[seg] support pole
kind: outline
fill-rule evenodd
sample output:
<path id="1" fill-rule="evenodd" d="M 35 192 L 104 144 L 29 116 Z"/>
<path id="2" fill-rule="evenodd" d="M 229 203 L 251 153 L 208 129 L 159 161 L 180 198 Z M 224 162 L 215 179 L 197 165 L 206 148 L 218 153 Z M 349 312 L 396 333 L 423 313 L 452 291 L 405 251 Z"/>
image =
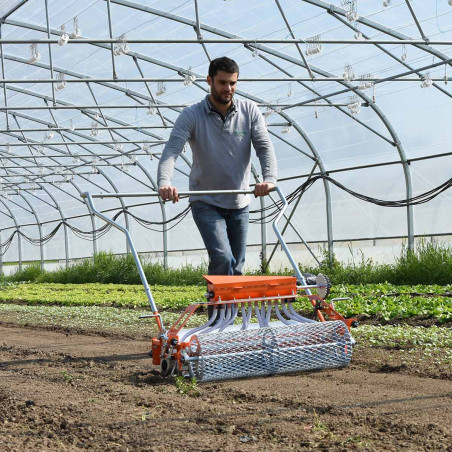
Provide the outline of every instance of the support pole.
<path id="1" fill-rule="evenodd" d="M 5 75 L 4 56 L 3 47 L 0 43 L 1 63 L 2 71 L 2 75 L 3 79 L 5 79 Z M 5 107 L 8 107 L 8 102 L 6 89 L 6 85 L 7 84 L 3 83 L 3 87 L 4 103 Z M 7 110 L 5 113 L 7 130 L 11 129 L 10 128 L 9 123 L 9 115 Z M 1 21 L 0 24 L 0 40 L 2 36 L 2 27 L 3 23 Z"/>
<path id="2" fill-rule="evenodd" d="M 45 0 L 46 25 L 47 27 L 47 36 L 49 40 L 51 35 L 50 32 L 49 14 L 48 7 L 48 0 Z M 49 58 L 50 68 L 51 78 L 54 79 L 54 74 L 53 63 L 51 45 L 49 42 L 48 46 L 49 54 Z M 53 103 L 54 107 L 56 105 L 55 92 L 55 86 L 52 82 L 52 95 Z"/>
<path id="3" fill-rule="evenodd" d="M 109 33 L 110 39 L 113 39 L 112 23 L 111 16 L 111 9 L 110 0 L 107 0 L 108 23 L 109 27 Z M 118 79 L 115 67 L 115 63 L 113 49 L 114 44 L 112 43 L 111 42 L 110 46 L 112 65 L 112 75 L 114 80 Z"/>

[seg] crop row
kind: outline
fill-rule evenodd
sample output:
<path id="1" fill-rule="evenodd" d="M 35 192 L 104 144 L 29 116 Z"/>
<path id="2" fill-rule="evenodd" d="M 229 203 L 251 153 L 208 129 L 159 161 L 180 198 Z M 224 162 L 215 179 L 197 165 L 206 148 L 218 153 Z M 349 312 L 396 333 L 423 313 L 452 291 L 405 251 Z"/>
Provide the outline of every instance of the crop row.
<path id="1" fill-rule="evenodd" d="M 9 284 L 0 285 L 0 302 L 23 302 L 33 304 L 43 304 L 73 306 L 110 306 L 136 308 L 150 306 L 142 285 L 99 284 L 101 283 L 75 284 L 43 283 L 39 284 L 32 283 L 28 284 Z M 197 286 L 151 286 L 152 295 L 161 309 L 179 309 L 197 301 L 201 301 L 205 292 L 205 288 Z"/>
<path id="2" fill-rule="evenodd" d="M 110 332 L 128 336 L 136 339 L 141 338 L 148 338 L 157 333 L 157 326 L 155 320 L 151 318 L 139 318 L 149 313 L 148 309 L 123 309 L 111 307 L 87 306 L 72 306 L 46 305 L 4 304 L 0 303 L 0 316 L 1 322 L 21 325 L 40 326 L 73 329 L 79 331 Z M 179 317 L 179 313 L 162 311 L 162 323 L 167 327 L 171 326 Z M 203 324 L 206 320 L 204 315 L 193 315 L 187 326 L 194 327 Z"/>
<path id="3" fill-rule="evenodd" d="M 442 322 L 452 320 L 452 301 L 450 286 L 398 286 L 374 284 L 372 285 L 339 285 L 333 288 L 330 298 L 340 298 L 344 297 L 348 299 L 335 301 L 336 309 L 347 317 L 359 315 L 366 317 L 376 317 L 388 320 L 394 318 L 409 318 L 415 316 L 430 317 Z M 109 306 L 133 308 L 143 308 L 149 305 L 143 287 L 138 285 L 98 284 L 56 284 L 51 283 L 35 284 L 7 284 L 0 285 L 0 302 L 72 306 Z M 191 303 L 204 301 L 205 288 L 198 286 L 151 286 L 151 291 L 159 309 L 180 311 Z M 297 308 L 305 311 L 310 309 L 310 302 L 305 298 L 300 298 L 297 304 Z"/>

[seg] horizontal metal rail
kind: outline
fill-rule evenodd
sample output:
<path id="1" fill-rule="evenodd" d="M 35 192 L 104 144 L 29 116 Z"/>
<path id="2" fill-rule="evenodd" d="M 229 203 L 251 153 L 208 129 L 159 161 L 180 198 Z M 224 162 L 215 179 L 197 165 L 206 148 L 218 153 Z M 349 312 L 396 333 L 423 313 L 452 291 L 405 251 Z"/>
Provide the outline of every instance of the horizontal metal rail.
<path id="1" fill-rule="evenodd" d="M 51 159 L 58 158 L 62 158 L 71 159 L 85 157 L 95 158 L 97 157 L 101 158 L 112 157 L 123 157 L 142 156 L 146 156 L 150 157 L 152 155 L 153 157 L 161 155 L 161 152 L 141 152 L 127 151 L 127 152 L 112 154 L 99 153 L 93 154 L 83 154 L 79 153 L 67 154 L 63 155 L 61 154 L 31 155 L 33 154 L 26 155 L 22 155 L 0 154 L 0 158 L 8 160 L 25 159 L 32 159 L 47 158 Z M 90 162 L 82 162 L 86 165 L 90 165 Z M 130 143 L 139 143 L 138 141 Z M 22 168 L 24 166 L 19 166 Z M 55 143 L 51 143 L 52 145 Z"/>
<path id="2" fill-rule="evenodd" d="M 160 82 L 171 83 L 183 83 L 185 79 L 181 78 L 179 79 L 157 78 L 146 77 L 142 78 L 124 78 L 120 79 L 106 78 L 79 78 L 81 79 L 72 78 L 64 79 L 64 83 L 106 83 L 110 82 L 121 83 L 141 83 L 145 82 L 154 83 Z M 341 77 L 327 77 L 314 79 L 306 77 L 273 77 L 253 78 L 239 77 L 240 82 L 329 82 L 351 82 Z M 15 84 L 27 84 L 31 83 L 36 84 L 56 84 L 61 83 L 61 80 L 55 79 L 4 79 L 0 78 L 0 83 Z M 373 77 L 363 78 L 358 76 L 351 81 L 356 82 L 379 82 L 386 79 L 379 77 Z M 418 82 L 423 79 L 419 77 L 401 77 L 391 81 L 400 82 Z M 431 81 L 452 81 L 452 77 L 431 77 Z M 206 79 L 200 78 L 195 81 L 200 82 L 207 83 Z"/>
<path id="3" fill-rule="evenodd" d="M 59 127 L 52 125 L 40 128 L 6 129 L 0 129 L 0 132 L 18 133 L 27 132 L 37 132 L 58 131 L 72 132 L 85 131 L 90 131 L 94 128 L 91 126 L 87 126 Z M 171 124 L 149 125 L 144 125 L 140 126 L 134 125 L 123 126 L 119 125 L 115 126 L 103 126 L 99 124 L 96 126 L 96 130 L 100 131 L 105 130 L 129 130 L 134 129 L 137 131 L 151 129 L 160 129 L 171 128 L 174 126 Z"/>
<path id="4" fill-rule="evenodd" d="M 426 71 L 441 66 L 441 67 L 452 64 L 452 57 L 447 59 L 440 61 L 442 62 L 432 63 L 427 65 L 416 69 L 412 69 L 399 74 L 397 74 L 381 79 L 377 82 L 373 82 L 376 84 L 392 81 L 396 79 L 424 71 Z M 314 102 L 318 102 L 327 98 L 337 96 L 354 91 L 358 90 L 358 86 L 353 86 L 320 96 L 301 102 L 295 104 L 290 107 L 282 107 L 283 110 L 300 106 Z"/>
<path id="5" fill-rule="evenodd" d="M 212 39 L 160 39 L 150 38 L 144 39 L 126 38 L 123 40 L 129 44 L 203 44 L 251 44 L 249 45 L 258 44 L 306 44 L 311 41 L 307 39 L 292 39 L 288 38 L 268 39 L 230 38 L 226 39 L 222 38 Z M 315 41 L 315 43 L 324 44 L 342 44 L 365 45 L 373 45 L 377 44 L 382 45 L 428 45 L 451 46 L 452 41 L 440 40 L 429 40 L 431 41 L 408 39 L 366 39 L 362 40 L 348 39 L 327 39 L 323 38 Z M 31 44 L 59 44 L 59 38 L 23 39 L 12 39 L 4 38 L 0 40 L 0 44 L 16 45 Z M 69 39 L 68 44 L 113 44 L 124 41 L 117 38 L 90 39 L 92 38 Z"/>
<path id="6" fill-rule="evenodd" d="M 34 110 L 85 110 L 108 109 L 147 109 L 151 108 L 155 109 L 166 108 L 170 109 L 179 108 L 183 108 L 191 106 L 190 104 L 162 104 L 148 104 L 100 105 L 58 105 L 38 106 L 34 105 L 26 106 L 15 106 L 1 107 L 0 111 L 11 111 Z M 344 107 L 348 105 L 347 103 L 323 103 L 306 102 L 299 105 L 300 104 L 284 103 L 256 103 L 259 107 L 282 108 L 291 108 L 300 106 L 309 107 L 314 107 L 318 108 L 323 107 Z M 361 102 L 360 107 L 367 107 L 370 105 L 365 102 Z M 139 129 L 139 125 L 135 128 Z"/>
<path id="7" fill-rule="evenodd" d="M 28 142 L 24 138 L 22 143 L 13 142 L 4 144 L 0 143 L 0 146 L 21 147 L 31 145 L 31 146 L 62 145 L 93 145 L 91 144 L 99 145 L 132 144 L 138 144 L 142 145 L 151 144 L 164 144 L 167 140 L 140 139 L 120 140 L 114 140 L 102 141 L 94 139 L 90 141 L 78 141 L 64 142 L 52 141 L 52 139 L 45 139 L 41 142 Z M 52 129 L 48 129 L 48 131 L 53 131 Z"/>
<path id="8" fill-rule="evenodd" d="M 281 295 L 269 297 L 264 296 L 257 298 L 252 298 L 235 299 L 222 300 L 220 296 L 218 301 L 213 301 L 199 302 L 193 303 L 200 306 L 203 305 L 224 305 L 244 303 L 244 304 L 249 303 L 263 302 L 268 301 L 268 302 L 276 300 L 284 300 L 296 298 L 300 294 L 295 293 L 290 295 Z M 309 288 L 322 287 L 324 286 L 309 286 Z M 306 287 L 302 287 L 302 289 L 306 289 Z"/>
<path id="9" fill-rule="evenodd" d="M 177 195 L 181 196 L 209 195 L 231 195 L 248 194 L 252 194 L 255 192 L 249 189 L 247 190 L 216 190 L 194 191 L 179 191 Z M 90 194 L 91 198 L 102 198 L 135 197 L 145 197 L 160 196 L 158 192 L 153 193 L 151 192 L 144 193 L 139 191 L 138 193 L 106 193 Z M 89 193 L 82 193 L 83 198 Z"/>
<path id="10" fill-rule="evenodd" d="M 351 171 L 359 170 L 363 169 L 380 167 L 392 165 L 397 165 L 405 163 L 400 159 L 400 161 L 385 162 L 365 165 L 361 165 L 352 167 L 345 168 L 331 169 L 326 172 L 329 174 Z M 425 160 L 437 158 L 446 157 L 452 155 L 452 152 L 445 152 L 447 153 L 435 154 L 421 157 L 407 158 L 406 163 L 411 164 L 409 163 Z M 283 181 L 317 176 L 322 174 L 317 172 L 315 173 L 307 173 L 295 176 L 291 176 L 283 178 L 278 179 L 280 182 Z"/>
<path id="11" fill-rule="evenodd" d="M 94 128 L 92 126 L 88 127 L 81 127 L 77 126 L 71 127 L 58 127 L 49 125 L 49 126 L 41 128 L 5 129 L 0 129 L 0 133 L 6 132 L 10 133 L 37 132 L 58 131 L 69 132 L 90 131 Z M 174 124 L 161 124 L 159 125 L 144 125 L 136 126 L 138 125 L 122 126 L 102 126 L 100 125 L 95 128 L 99 131 L 108 130 L 134 130 L 138 132 L 149 129 L 172 129 Z M 268 127 L 277 127 L 286 126 L 290 123 L 286 122 L 284 123 L 275 123 L 267 124 Z M 145 137 L 141 141 L 145 143 L 149 141 Z M 139 140 L 135 142 L 139 142 Z"/>
<path id="12" fill-rule="evenodd" d="M 132 162 L 128 162 L 120 163 L 113 164 L 97 162 L 98 163 L 90 162 L 85 162 L 81 163 L 66 164 L 42 165 L 18 165 L 14 166 L 8 165 L 2 165 L 2 169 L 39 169 L 56 168 L 75 169 L 88 166 L 103 167 L 114 167 L 131 166 L 135 166 L 136 164 Z M 34 173 L 29 176 L 37 176 L 41 177 L 45 175 L 56 174 L 59 173 L 39 174 Z M 35 156 L 31 155 L 26 158 L 33 159 Z M 16 177 L 21 175 L 15 174 Z M 28 177 L 27 175 L 23 175 L 24 177 Z M 116 156 L 121 158 L 121 155 Z"/>

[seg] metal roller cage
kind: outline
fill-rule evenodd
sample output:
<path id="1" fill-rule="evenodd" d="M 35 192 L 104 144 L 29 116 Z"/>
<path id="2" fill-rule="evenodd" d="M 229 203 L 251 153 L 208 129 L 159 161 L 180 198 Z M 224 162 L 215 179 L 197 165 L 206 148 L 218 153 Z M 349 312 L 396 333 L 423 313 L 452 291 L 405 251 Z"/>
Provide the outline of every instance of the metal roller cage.
<path id="1" fill-rule="evenodd" d="M 188 371 L 190 376 L 194 376 L 200 381 L 208 381 L 282 374 L 293 372 L 343 367 L 348 365 L 352 356 L 352 343 L 350 333 L 342 321 L 302 324 L 274 328 L 270 327 L 219 333 L 210 333 L 194 336 L 191 340 L 191 344 Z"/>

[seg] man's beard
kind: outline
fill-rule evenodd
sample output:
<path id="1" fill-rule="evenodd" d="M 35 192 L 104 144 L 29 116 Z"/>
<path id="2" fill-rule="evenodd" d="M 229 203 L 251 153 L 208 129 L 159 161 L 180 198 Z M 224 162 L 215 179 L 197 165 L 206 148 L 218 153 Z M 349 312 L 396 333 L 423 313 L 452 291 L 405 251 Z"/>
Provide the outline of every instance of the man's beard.
<path id="1" fill-rule="evenodd" d="M 221 97 L 221 95 L 219 95 L 217 90 L 212 86 L 211 87 L 211 94 L 216 102 L 220 103 L 225 105 L 228 104 L 232 101 L 233 94 L 229 95 L 231 96 L 229 100 L 226 100 Z"/>

